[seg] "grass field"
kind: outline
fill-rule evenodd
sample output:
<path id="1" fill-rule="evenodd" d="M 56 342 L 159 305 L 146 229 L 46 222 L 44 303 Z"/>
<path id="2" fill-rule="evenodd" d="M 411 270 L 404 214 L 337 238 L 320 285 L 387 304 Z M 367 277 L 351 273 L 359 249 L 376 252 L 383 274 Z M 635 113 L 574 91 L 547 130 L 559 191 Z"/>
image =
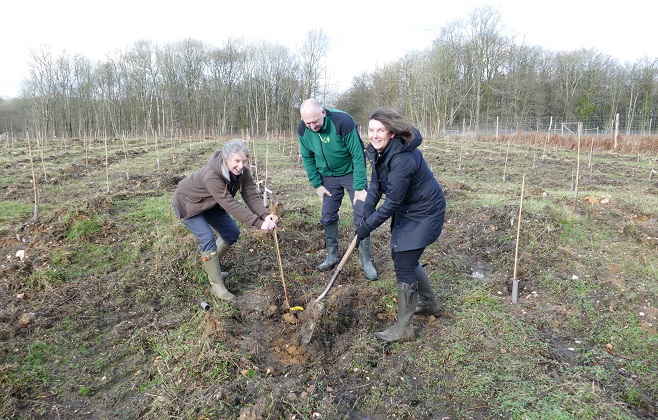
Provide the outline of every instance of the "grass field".
<path id="1" fill-rule="evenodd" d="M 202 165 L 224 142 L 215 140 L 61 140 L 28 147 L 10 143 L 0 150 L 0 404 L 1 418 L 42 418 L 441 419 L 484 418 L 544 419 L 640 419 L 658 417 L 658 179 L 651 175 L 655 157 L 649 154 L 621 154 L 586 146 L 578 157 L 575 147 L 518 136 L 496 142 L 481 138 L 426 139 L 421 150 L 446 194 L 448 206 L 444 233 L 420 258 L 444 309 L 442 317 L 415 317 L 415 342 L 384 344 L 372 335 L 395 322 L 395 277 L 390 259 L 388 223 L 373 232 L 373 260 L 381 277 L 373 283 L 363 278 L 354 254 L 327 295 L 321 318 L 308 345 L 298 342 L 305 312 L 289 313 L 273 237 L 241 224 L 241 238 L 223 259 L 228 288 L 239 297 L 231 304 L 212 299 L 199 259 L 197 241 L 173 214 L 170 199 L 178 181 Z M 315 271 L 325 255 L 319 204 L 297 156 L 296 138 L 249 138 L 256 177 L 273 192 L 268 196 L 272 211 L 280 215 L 278 238 L 289 304 L 306 307 L 324 288 L 332 274 Z M 341 254 L 353 235 L 347 199 L 340 220 Z M 519 282 L 518 304 L 510 302 L 514 272 Z M 525 180 L 517 256 L 517 233 L 523 176 Z M 202 300 L 211 303 L 211 311 L 201 309 Z M 39 200 L 36 222 L 34 196 Z"/>

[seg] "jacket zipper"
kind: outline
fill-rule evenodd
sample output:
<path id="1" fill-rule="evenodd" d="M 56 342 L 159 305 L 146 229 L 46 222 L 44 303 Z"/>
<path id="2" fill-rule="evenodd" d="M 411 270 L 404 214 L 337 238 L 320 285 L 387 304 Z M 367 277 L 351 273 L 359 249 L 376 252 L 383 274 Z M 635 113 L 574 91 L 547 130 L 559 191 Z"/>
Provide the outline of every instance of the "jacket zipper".
<path id="1" fill-rule="evenodd" d="M 322 138 L 320 134 L 318 132 L 318 137 L 319 137 L 322 154 L 323 157 L 325 161 L 327 167 L 332 174 L 333 177 L 333 171 L 329 165 L 328 159 L 327 159 L 325 154 L 324 149 Z"/>

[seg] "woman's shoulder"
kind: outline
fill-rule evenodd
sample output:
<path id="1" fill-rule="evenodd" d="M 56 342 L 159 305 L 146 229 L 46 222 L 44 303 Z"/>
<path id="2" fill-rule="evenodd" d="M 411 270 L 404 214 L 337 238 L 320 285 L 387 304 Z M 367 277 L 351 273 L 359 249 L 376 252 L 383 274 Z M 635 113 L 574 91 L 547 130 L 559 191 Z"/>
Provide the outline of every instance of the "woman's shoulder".
<path id="1" fill-rule="evenodd" d="M 219 182 L 226 183 L 226 179 L 222 176 L 221 172 L 218 172 L 216 168 L 210 165 L 206 165 L 198 171 L 199 172 L 204 183 L 210 182 L 213 183 Z"/>
<path id="2" fill-rule="evenodd" d="M 406 147 L 407 144 L 402 139 L 398 139 L 401 141 L 397 141 L 392 145 L 389 155 L 390 155 L 389 160 L 392 164 L 407 166 L 408 165 L 414 165 L 417 160 L 422 156 L 420 152 L 417 148 L 410 148 Z"/>
<path id="3" fill-rule="evenodd" d="M 389 155 L 392 157 L 401 153 L 405 153 L 409 151 L 410 151 L 406 146 L 408 145 L 407 144 L 403 139 L 399 137 L 395 137 L 395 138 L 391 140 L 391 142 L 389 150 Z"/>

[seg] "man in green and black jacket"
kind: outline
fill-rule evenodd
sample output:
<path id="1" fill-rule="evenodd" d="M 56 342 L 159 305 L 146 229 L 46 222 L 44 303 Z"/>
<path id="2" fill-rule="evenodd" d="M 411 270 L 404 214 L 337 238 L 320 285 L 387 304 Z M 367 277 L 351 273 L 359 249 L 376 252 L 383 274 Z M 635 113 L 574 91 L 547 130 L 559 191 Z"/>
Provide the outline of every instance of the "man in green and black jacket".
<path id="1" fill-rule="evenodd" d="M 321 271 L 332 270 L 340 260 L 338 256 L 338 214 L 346 189 L 351 200 L 353 208 L 353 222 L 356 227 L 362 222 L 364 204 L 367 193 L 367 177 L 365 163 L 364 147 L 353 119 L 349 114 L 335 109 L 325 108 L 315 98 L 304 100 L 300 108 L 301 119 L 298 129 L 302 161 L 310 181 L 322 203 L 322 215 L 320 222 L 324 227 L 327 257 L 317 268 Z M 379 277 L 371 261 L 371 245 L 369 237 L 360 242 L 358 249 L 360 254 L 360 265 L 367 279 L 375 280 Z"/>

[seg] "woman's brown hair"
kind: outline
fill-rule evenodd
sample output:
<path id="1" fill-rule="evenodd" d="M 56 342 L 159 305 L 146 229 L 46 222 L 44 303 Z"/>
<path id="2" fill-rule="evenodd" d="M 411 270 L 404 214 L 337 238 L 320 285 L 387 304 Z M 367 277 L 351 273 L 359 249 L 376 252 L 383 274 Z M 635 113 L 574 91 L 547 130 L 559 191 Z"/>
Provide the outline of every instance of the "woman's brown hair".
<path id="1" fill-rule="evenodd" d="M 408 143 L 410 143 L 414 137 L 413 129 L 413 125 L 396 112 L 388 108 L 380 107 L 373 111 L 368 120 L 376 120 L 383 124 L 389 131 L 402 138 Z"/>

